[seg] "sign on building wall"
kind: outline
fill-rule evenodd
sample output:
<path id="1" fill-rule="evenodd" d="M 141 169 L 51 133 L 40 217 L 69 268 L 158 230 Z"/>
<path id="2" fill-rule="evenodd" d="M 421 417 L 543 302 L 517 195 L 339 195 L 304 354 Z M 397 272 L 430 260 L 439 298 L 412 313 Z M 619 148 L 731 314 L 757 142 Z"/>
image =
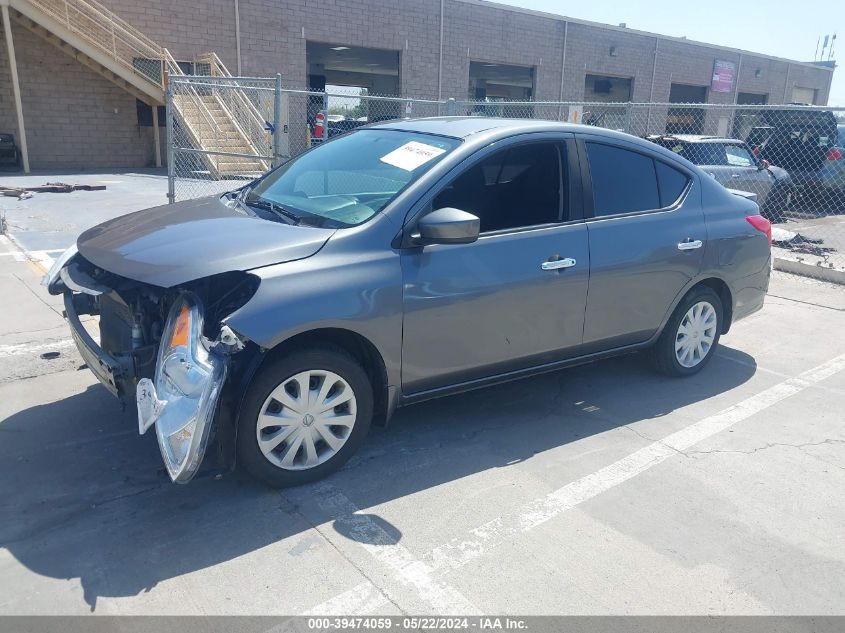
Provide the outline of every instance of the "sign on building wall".
<path id="1" fill-rule="evenodd" d="M 736 66 L 733 62 L 717 60 L 714 63 L 714 67 L 711 85 L 711 91 L 716 92 L 727 93 L 732 92 L 734 79 L 736 70 Z"/>

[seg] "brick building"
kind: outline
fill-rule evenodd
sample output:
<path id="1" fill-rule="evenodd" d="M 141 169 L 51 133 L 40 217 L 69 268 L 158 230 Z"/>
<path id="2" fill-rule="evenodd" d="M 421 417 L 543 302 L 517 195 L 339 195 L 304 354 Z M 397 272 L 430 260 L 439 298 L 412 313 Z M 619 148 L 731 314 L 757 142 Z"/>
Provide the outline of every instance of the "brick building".
<path id="1" fill-rule="evenodd" d="M 37 33 L 25 4 L 108 9 L 188 66 L 196 55 L 213 50 L 233 74 L 263 77 L 281 73 L 287 86 L 323 88 L 326 84 L 364 87 L 374 93 L 433 98 L 491 98 L 531 100 L 742 103 L 827 102 L 832 75 L 832 68 L 612 26 L 499 5 L 481 0 L 283 0 L 101 0 L 103 7 L 87 0 L 0 0 L 11 12 L 10 24 L 19 78 L 19 93 L 32 168 L 130 167 L 154 164 L 156 151 L 149 109 L 110 75 L 79 62 L 73 50 Z M 18 132 L 6 34 L 0 35 L 0 132 Z M 711 84 L 716 63 L 732 65 L 730 88 L 719 92 Z"/>

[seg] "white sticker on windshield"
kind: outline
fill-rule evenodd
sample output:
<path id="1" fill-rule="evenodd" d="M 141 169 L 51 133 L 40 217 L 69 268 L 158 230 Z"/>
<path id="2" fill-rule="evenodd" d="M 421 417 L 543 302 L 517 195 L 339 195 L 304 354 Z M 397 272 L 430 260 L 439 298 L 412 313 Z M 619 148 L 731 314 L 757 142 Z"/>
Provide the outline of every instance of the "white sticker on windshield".
<path id="1" fill-rule="evenodd" d="M 415 141 L 411 141 L 380 158 L 381 161 L 407 171 L 412 171 L 427 162 L 435 158 L 445 152 L 445 149 L 440 148 Z"/>

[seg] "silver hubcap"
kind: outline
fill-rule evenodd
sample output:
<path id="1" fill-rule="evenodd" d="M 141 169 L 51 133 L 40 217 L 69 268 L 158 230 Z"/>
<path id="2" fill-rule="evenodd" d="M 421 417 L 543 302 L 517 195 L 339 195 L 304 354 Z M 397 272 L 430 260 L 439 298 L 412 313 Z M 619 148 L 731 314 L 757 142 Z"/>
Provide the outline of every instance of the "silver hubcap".
<path id="1" fill-rule="evenodd" d="M 696 366 L 706 357 L 714 342 L 717 330 L 717 317 L 715 309 L 709 302 L 702 301 L 693 305 L 687 312 L 681 321 L 676 335 L 675 346 L 675 352 L 677 360 L 683 367 L 690 368 Z"/>
<path id="2" fill-rule="evenodd" d="M 351 386 L 340 376 L 332 372 L 323 370 L 311 370 L 301 372 L 285 380 L 273 390 L 261 407 L 256 426 L 258 444 L 262 452 L 271 463 L 286 470 L 302 470 L 312 468 L 329 460 L 339 451 L 349 438 L 356 420 L 356 398 Z"/>

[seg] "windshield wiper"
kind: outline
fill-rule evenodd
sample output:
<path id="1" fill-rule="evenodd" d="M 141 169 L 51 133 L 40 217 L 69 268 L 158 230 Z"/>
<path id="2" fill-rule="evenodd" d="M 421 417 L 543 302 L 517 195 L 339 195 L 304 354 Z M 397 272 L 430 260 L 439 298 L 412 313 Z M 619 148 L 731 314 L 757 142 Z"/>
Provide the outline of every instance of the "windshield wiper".
<path id="1" fill-rule="evenodd" d="M 261 209 L 267 210 L 284 219 L 291 224 L 298 225 L 301 221 L 301 217 L 275 203 L 272 201 L 265 198 L 257 198 L 252 200 L 248 199 L 244 201 L 248 206 L 252 206 Z"/>

